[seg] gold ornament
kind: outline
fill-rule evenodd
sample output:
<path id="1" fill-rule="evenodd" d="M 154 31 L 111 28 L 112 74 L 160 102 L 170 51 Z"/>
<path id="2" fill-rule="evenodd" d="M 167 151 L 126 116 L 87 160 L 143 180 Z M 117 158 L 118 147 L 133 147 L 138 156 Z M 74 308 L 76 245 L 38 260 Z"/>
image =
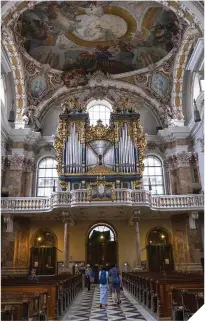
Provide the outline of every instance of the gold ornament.
<path id="1" fill-rule="evenodd" d="M 98 121 L 98 124 L 95 126 L 88 126 L 86 129 L 86 140 L 87 142 L 95 140 L 103 139 L 108 140 L 114 142 L 114 131 L 112 126 L 104 126 L 101 121 Z"/>

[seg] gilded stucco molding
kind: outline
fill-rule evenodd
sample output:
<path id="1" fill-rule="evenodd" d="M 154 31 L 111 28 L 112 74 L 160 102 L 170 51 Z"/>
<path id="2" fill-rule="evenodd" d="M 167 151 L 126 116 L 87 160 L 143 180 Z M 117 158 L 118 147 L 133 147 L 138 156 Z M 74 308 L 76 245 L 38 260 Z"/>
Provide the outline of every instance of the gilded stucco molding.
<path id="1" fill-rule="evenodd" d="M 16 98 L 16 103 L 17 111 L 16 120 L 17 122 L 21 122 L 22 118 L 22 111 L 25 106 L 26 106 L 27 98 L 25 87 L 25 80 L 24 71 L 22 63 L 21 54 L 20 54 L 17 46 L 16 45 L 16 40 L 14 34 L 14 33 L 11 28 L 3 26 L 2 31 L 2 42 L 6 50 L 11 66 L 12 69 L 15 86 Z"/>
<path id="2" fill-rule="evenodd" d="M 186 31 L 183 37 L 181 46 L 179 51 L 176 57 L 174 65 L 173 78 L 172 100 L 172 106 L 175 120 L 183 121 L 184 119 L 182 107 L 182 99 L 183 81 L 184 73 L 189 53 L 193 45 L 193 44 L 199 36 L 199 31 L 191 26 L 189 26 Z"/>

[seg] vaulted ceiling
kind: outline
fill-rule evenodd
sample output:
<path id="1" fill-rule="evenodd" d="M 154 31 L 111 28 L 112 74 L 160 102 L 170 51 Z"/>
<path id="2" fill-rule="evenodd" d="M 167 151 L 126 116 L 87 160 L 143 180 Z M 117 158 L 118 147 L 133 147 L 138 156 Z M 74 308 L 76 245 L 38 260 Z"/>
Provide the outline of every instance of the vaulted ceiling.
<path id="1" fill-rule="evenodd" d="M 181 94 L 182 90 L 183 70 L 192 46 L 202 34 L 202 26 L 196 15 L 200 3 L 194 4 L 190 7 L 192 2 L 188 2 L 189 8 L 181 1 L 55 1 L 33 1 L 9 2 L 5 1 L 2 8 L 2 38 L 11 66 L 15 83 L 17 115 L 17 120 L 21 123 L 25 111 L 32 107 L 36 115 L 40 116 L 42 111 L 54 102 L 59 103 L 59 98 L 65 97 L 69 93 L 79 96 L 79 90 L 83 93 L 89 90 L 92 94 L 92 88 L 97 86 L 122 89 L 133 95 L 134 103 L 137 107 L 138 103 L 150 106 L 159 117 L 159 121 L 164 126 L 168 125 L 160 117 L 164 111 L 170 113 L 171 117 L 179 120 L 183 119 Z"/>

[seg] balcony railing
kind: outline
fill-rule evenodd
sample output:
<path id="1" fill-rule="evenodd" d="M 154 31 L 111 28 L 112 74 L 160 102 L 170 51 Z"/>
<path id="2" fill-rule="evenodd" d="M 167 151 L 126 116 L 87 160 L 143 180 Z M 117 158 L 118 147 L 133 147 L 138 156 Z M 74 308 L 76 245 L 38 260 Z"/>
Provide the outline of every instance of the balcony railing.
<path id="1" fill-rule="evenodd" d="M 70 208 L 84 206 L 111 206 L 116 205 L 138 207 L 142 208 L 147 207 L 152 210 L 163 211 L 203 210 L 204 206 L 204 194 L 175 195 L 151 195 L 150 191 L 138 190 L 133 191 L 129 189 L 115 189 L 114 194 L 112 198 L 96 199 L 91 199 L 88 190 L 84 189 L 80 189 L 78 190 L 73 190 L 70 192 L 58 192 L 52 193 L 51 197 L 15 197 L 1 198 L 1 209 L 2 213 L 19 213 L 26 212 L 30 213 L 35 212 L 49 212 L 56 208 Z"/>

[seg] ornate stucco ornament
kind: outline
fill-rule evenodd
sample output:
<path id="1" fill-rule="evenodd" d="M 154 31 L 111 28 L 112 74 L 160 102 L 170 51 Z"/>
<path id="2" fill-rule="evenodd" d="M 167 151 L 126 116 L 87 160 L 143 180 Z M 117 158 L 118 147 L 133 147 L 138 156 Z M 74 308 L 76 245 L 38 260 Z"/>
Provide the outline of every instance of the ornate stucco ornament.
<path id="1" fill-rule="evenodd" d="M 98 120 L 98 124 L 95 126 L 88 126 L 86 130 L 86 141 L 88 141 L 88 142 L 93 140 L 106 139 L 104 140 L 114 141 L 114 137 L 115 137 L 114 133 L 113 128 L 106 125 L 105 127 L 100 120 L 99 122 Z"/>
<path id="2" fill-rule="evenodd" d="M 111 79 L 111 75 L 108 73 L 106 73 L 106 74 L 101 71 L 102 70 L 98 70 L 92 74 L 90 72 L 87 76 L 88 81 L 89 80 L 93 80 L 97 82 L 98 83 L 102 83 L 103 80 Z"/>

